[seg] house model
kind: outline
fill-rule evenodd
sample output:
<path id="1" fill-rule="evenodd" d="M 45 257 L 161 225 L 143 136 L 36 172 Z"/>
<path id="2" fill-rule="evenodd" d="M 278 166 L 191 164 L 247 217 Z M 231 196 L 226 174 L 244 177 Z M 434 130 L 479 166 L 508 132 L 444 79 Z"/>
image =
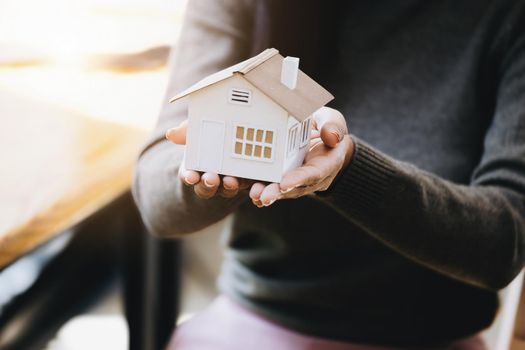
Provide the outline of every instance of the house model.
<path id="1" fill-rule="evenodd" d="M 207 77 L 172 98 L 170 103 L 188 95 L 188 126 L 186 140 L 185 165 L 187 169 L 278 183 L 287 171 L 302 165 L 309 144 L 312 113 L 334 98 L 331 94 L 299 69 L 299 59 L 294 57 L 283 58 L 276 49 L 271 48 L 264 51 L 258 55 Z"/>

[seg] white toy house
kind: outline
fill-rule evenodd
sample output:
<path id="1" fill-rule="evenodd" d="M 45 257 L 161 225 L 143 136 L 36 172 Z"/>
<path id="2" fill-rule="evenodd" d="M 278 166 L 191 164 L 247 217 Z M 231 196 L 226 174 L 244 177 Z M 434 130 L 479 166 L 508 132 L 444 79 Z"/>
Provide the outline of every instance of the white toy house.
<path id="1" fill-rule="evenodd" d="M 186 140 L 185 165 L 187 169 L 253 179 L 271 182 L 280 182 L 284 173 L 302 164 L 309 143 L 312 113 L 334 98 L 331 94 L 304 73 L 298 69 L 299 59 L 292 57 L 283 58 L 276 49 L 267 49 L 258 55 L 207 77 L 172 98 L 170 103 L 188 95 L 188 127 Z"/>

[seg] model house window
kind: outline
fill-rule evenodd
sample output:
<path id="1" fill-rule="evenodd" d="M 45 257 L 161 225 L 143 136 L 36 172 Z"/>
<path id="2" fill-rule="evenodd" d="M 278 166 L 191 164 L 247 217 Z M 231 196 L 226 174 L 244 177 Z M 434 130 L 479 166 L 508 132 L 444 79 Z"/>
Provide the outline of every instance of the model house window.
<path id="1" fill-rule="evenodd" d="M 260 129 L 248 126 L 236 125 L 235 128 L 235 132 L 234 155 L 239 158 L 256 160 L 271 161 L 273 160 L 274 137 L 274 130 Z"/>
<path id="2" fill-rule="evenodd" d="M 311 124 L 311 120 L 312 119 L 308 118 L 301 123 L 301 138 L 300 147 L 304 147 L 307 143 L 308 144 L 310 134 Z"/>
<path id="3" fill-rule="evenodd" d="M 289 131 L 288 137 L 287 150 L 288 156 L 292 155 L 299 147 L 300 140 L 299 129 L 299 125 L 301 124 L 295 124 Z"/>
<path id="4" fill-rule="evenodd" d="M 251 101 L 251 92 L 252 91 L 243 89 L 235 88 L 231 88 L 229 94 L 229 102 L 234 104 L 245 105 L 250 105 Z"/>

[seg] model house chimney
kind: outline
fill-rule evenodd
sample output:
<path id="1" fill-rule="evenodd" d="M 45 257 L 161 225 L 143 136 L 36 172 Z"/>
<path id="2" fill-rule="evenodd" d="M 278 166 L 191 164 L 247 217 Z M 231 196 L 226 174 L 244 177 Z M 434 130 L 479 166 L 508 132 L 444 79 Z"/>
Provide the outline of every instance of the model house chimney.
<path id="1" fill-rule="evenodd" d="M 281 83 L 288 87 L 290 89 L 295 89 L 297 82 L 299 62 L 299 58 L 287 56 L 287 57 L 283 59 L 282 65 L 281 76 Z"/>

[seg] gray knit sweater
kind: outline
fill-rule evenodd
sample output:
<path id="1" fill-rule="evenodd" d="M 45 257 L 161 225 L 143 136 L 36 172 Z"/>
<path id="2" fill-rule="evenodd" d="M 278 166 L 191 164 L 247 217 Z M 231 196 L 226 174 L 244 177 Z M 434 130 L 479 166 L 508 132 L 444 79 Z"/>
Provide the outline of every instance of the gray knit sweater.
<path id="1" fill-rule="evenodd" d="M 248 307 L 288 327 L 319 336 L 369 343 L 420 347 L 431 344 L 441 344 L 479 331 L 491 323 L 497 308 L 496 291 L 510 282 L 523 266 L 525 226 L 525 1 L 487 0 L 409 1 L 389 2 L 349 1 L 338 23 L 340 33 L 330 66 L 320 80 L 337 97 L 331 106 L 343 112 L 357 145 L 353 161 L 328 191 L 296 200 L 279 201 L 267 208 L 257 209 L 243 192 L 233 199 L 201 200 L 176 177 L 184 148 L 163 141 L 163 132 L 185 118 L 185 104 L 164 105 L 155 133 L 139 159 L 133 191 L 144 220 L 153 234 L 175 238 L 194 232 L 234 213 L 234 225 L 225 240 L 227 253 L 220 280 L 221 290 Z M 248 57 L 253 21 L 253 0 L 191 0 L 189 4 L 184 28 L 172 62 L 172 75 L 167 97 L 207 75 Z"/>

